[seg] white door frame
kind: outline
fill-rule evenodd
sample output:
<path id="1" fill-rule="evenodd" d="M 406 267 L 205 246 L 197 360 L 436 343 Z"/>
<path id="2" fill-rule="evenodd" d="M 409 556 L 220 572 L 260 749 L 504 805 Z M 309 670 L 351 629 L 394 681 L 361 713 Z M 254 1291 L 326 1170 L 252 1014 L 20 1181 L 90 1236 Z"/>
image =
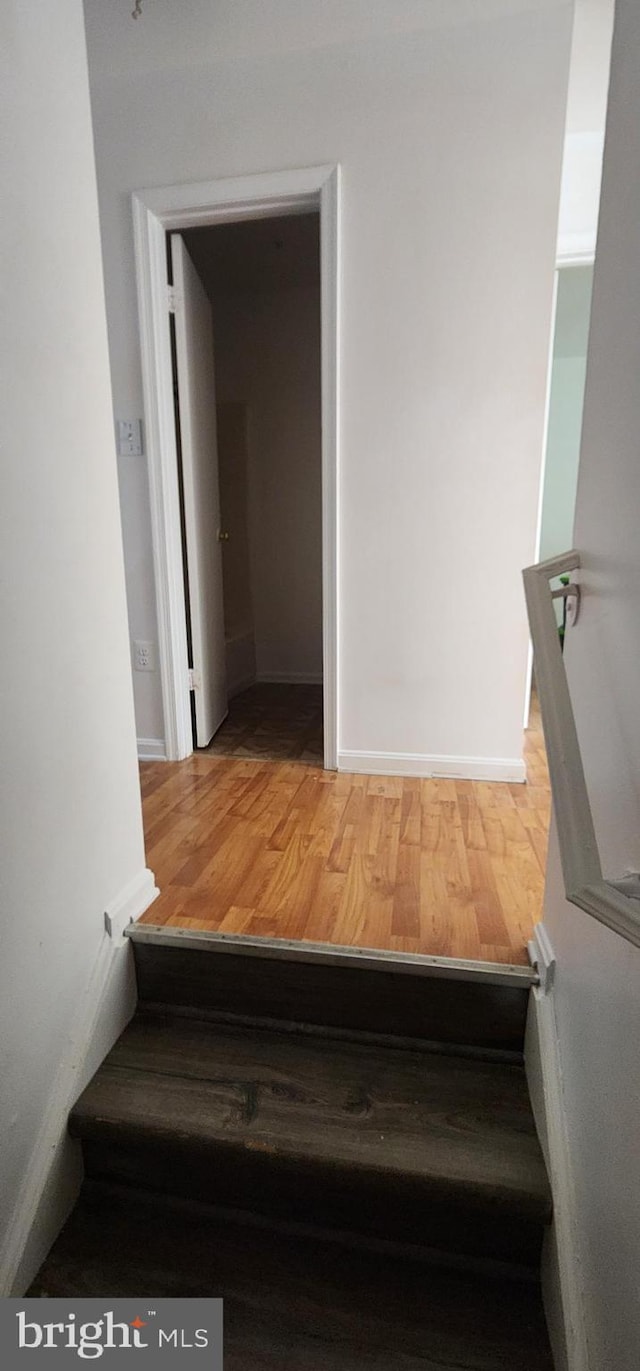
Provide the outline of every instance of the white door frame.
<path id="1" fill-rule="evenodd" d="M 158 657 L 161 679 L 167 760 L 181 760 L 193 752 L 179 493 L 167 287 L 166 233 L 196 227 L 319 210 L 321 251 L 322 531 L 324 734 L 324 766 L 336 770 L 338 754 L 338 450 L 339 166 L 327 165 L 296 170 L 267 173 L 137 191 L 132 196 L 144 404 L 158 626 Z"/>

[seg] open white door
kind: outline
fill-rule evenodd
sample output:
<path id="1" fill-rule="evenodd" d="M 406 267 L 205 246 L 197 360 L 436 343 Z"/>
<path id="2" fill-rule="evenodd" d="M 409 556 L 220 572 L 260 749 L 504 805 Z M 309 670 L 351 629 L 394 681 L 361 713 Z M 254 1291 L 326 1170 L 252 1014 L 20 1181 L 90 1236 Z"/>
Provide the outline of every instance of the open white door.
<path id="1" fill-rule="evenodd" d="M 212 313 L 210 303 L 180 234 L 171 234 L 171 252 L 175 305 L 176 354 L 184 497 L 185 526 L 197 745 L 206 747 L 228 712 L 227 695 L 219 496 Z"/>

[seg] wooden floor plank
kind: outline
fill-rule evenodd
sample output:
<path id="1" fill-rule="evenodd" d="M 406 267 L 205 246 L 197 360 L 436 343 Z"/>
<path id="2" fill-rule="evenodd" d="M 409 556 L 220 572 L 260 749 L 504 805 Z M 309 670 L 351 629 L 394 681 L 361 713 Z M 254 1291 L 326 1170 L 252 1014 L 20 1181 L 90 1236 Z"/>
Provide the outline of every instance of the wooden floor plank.
<path id="1" fill-rule="evenodd" d="M 255 934 L 485 960 L 490 948 L 499 962 L 526 964 L 526 944 L 541 910 L 550 808 L 550 791 L 539 715 L 534 701 L 530 727 L 524 738 L 529 781 L 524 785 L 466 781 L 366 776 L 328 772 L 296 760 L 251 759 L 198 753 L 184 763 L 142 763 L 141 772 L 148 859 L 163 893 L 141 921 L 190 927 L 239 933 L 251 925 Z M 278 724 L 280 742 L 286 723 L 281 709 Z"/>

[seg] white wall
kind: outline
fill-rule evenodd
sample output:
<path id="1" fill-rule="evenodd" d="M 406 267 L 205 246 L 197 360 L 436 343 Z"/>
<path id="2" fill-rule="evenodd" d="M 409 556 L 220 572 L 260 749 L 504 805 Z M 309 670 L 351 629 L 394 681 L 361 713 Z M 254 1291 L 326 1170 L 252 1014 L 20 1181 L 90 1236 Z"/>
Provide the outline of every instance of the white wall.
<path id="1" fill-rule="evenodd" d="M 611 878 L 640 868 L 640 750 L 638 665 L 640 661 L 640 542 L 638 538 L 640 398 L 640 95 L 637 76 L 640 41 L 640 11 L 635 0 L 618 0 L 597 261 L 595 272 L 575 537 L 582 559 L 583 600 L 579 624 L 570 633 L 566 651 L 567 668 L 604 872 Z M 640 951 L 564 901 L 555 833 L 552 840 L 544 919 L 557 957 L 555 1007 L 575 1191 L 575 1217 L 581 1245 L 574 1262 L 584 1284 L 584 1311 L 590 1347 L 589 1371 L 636 1371 L 640 1341 L 638 1278 L 640 1263 Z"/>
<path id="2" fill-rule="evenodd" d="M 322 526 L 320 372 L 320 303 L 319 286 L 220 296 L 213 303 L 218 401 L 248 405 L 248 502 L 251 587 L 258 677 L 298 680 L 322 678 Z"/>
<path id="3" fill-rule="evenodd" d="M 6 0 L 0 17 L 4 113 L 2 252 L 3 263 L 2 358 L 3 495 L 0 509 L 2 558 L 2 954 L 0 962 L 1 1125 L 0 1166 L 0 1293 L 24 1289 L 74 1194 L 79 1175 L 78 1158 L 64 1143 L 66 1113 L 75 1093 L 130 1011 L 132 994 L 126 952 L 114 953 L 104 931 L 104 912 L 130 883 L 150 893 L 144 866 L 114 449 L 96 188 L 81 0 Z"/>
<path id="4" fill-rule="evenodd" d="M 331 0 L 241 0 L 182 0 L 154 0 L 135 24 L 124 7 L 86 1 L 114 394 L 118 414 L 134 416 L 142 407 L 129 195 L 135 188 L 281 168 L 341 162 L 343 177 L 341 328 L 340 611 L 340 748 L 378 754 L 520 759 L 528 641 L 519 571 L 533 559 L 572 5 L 569 0 Z M 155 638 L 149 515 L 142 462 L 126 458 L 120 468 L 131 627 L 135 637 Z M 136 674 L 138 733 L 154 738 L 162 732 L 159 678 Z"/>

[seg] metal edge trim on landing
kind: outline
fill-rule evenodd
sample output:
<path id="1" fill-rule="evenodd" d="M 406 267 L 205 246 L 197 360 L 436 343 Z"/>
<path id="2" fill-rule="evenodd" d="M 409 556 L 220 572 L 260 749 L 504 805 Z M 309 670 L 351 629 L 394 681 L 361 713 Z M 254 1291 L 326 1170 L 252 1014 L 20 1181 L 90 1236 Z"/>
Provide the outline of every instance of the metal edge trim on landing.
<path id="1" fill-rule="evenodd" d="M 297 961 L 337 966 L 364 967 L 369 970 L 383 971 L 446 979 L 465 980 L 527 989 L 538 984 L 539 978 L 533 967 L 441 957 L 421 954 L 400 953 L 392 951 L 277 939 L 238 934 L 227 934 L 213 931 L 172 928 L 160 925 L 132 923 L 125 930 L 125 935 L 134 942 L 159 946 L 179 947 L 194 950 L 240 954 L 278 960 Z"/>

